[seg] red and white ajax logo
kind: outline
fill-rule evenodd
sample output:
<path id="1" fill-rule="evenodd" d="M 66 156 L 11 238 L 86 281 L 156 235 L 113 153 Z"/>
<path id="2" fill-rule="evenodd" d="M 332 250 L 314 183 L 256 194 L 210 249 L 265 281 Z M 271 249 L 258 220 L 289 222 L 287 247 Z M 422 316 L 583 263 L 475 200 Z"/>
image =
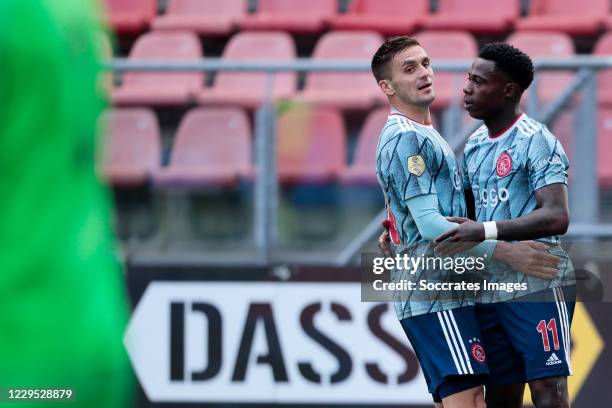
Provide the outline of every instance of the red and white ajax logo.
<path id="1" fill-rule="evenodd" d="M 496 166 L 496 172 L 499 177 L 503 177 L 507 176 L 510 172 L 512 168 L 512 159 L 506 150 L 500 157 L 499 156 Z"/>
<path id="2" fill-rule="evenodd" d="M 480 340 L 477 338 L 473 338 L 468 341 L 471 345 L 471 354 L 474 359 L 480 363 L 484 363 L 486 359 L 485 351 L 481 344 L 480 345 Z"/>

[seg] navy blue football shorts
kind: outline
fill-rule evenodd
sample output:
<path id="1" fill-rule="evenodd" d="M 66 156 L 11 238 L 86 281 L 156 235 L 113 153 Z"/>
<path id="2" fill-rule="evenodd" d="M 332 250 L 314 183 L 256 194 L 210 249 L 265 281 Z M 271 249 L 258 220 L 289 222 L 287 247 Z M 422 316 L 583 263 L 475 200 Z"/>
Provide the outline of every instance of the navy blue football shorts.
<path id="1" fill-rule="evenodd" d="M 444 398 L 462 391 L 485 384 L 486 378 L 489 371 L 487 365 L 487 356 L 481 340 L 481 333 L 476 315 L 474 305 L 451 310 L 432 313 L 401 319 L 402 326 L 410 341 L 420 363 L 430 392 L 435 402 L 440 402 Z"/>
<path id="2" fill-rule="evenodd" d="M 574 311 L 576 290 L 574 285 L 560 288 L 553 288 L 523 297 L 516 301 L 476 305 L 475 310 L 482 334 L 482 343 L 487 353 L 487 362 L 490 374 L 487 379 L 487 385 L 503 385 L 528 382 L 533 380 L 558 376 L 571 376 L 570 343 L 570 330 Z"/>

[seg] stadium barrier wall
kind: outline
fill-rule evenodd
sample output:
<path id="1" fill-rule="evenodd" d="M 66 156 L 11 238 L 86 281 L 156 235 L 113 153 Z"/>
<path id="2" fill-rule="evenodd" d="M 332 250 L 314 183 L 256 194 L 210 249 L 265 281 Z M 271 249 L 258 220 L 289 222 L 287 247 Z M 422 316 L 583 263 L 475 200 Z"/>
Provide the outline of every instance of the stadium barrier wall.
<path id="1" fill-rule="evenodd" d="M 386 406 L 419 407 L 432 406 L 416 358 L 397 321 L 391 303 L 360 303 L 360 268 L 281 266 L 273 268 L 206 268 L 128 265 L 127 272 L 128 286 L 134 309 L 124 340 L 140 385 L 139 407 L 236 406 Z M 575 408 L 608 406 L 609 369 L 612 365 L 612 324 L 609 319 L 609 303 L 578 303 L 572 329 L 574 375 L 570 379 L 570 392 Z"/>

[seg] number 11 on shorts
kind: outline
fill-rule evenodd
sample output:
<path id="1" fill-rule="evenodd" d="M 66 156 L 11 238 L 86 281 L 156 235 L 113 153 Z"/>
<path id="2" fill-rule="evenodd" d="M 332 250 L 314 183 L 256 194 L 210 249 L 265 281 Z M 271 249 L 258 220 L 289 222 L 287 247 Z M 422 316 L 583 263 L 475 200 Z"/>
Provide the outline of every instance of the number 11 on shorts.
<path id="1" fill-rule="evenodd" d="M 559 350 L 560 348 L 557 330 L 556 319 L 552 318 L 547 325 L 545 320 L 541 320 L 537 326 L 537 331 L 541 334 L 543 343 L 544 351 L 550 351 L 550 346 L 548 332 L 549 330 L 552 334 L 554 350 Z"/>

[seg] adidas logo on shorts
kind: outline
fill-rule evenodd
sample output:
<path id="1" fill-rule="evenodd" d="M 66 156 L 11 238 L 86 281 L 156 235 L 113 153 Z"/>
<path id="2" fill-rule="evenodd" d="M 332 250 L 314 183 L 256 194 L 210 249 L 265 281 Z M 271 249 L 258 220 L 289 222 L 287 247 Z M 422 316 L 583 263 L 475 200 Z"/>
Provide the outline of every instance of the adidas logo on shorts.
<path id="1" fill-rule="evenodd" d="M 563 363 L 562 362 L 562 360 L 558 358 L 556 354 L 553 352 L 546 362 L 546 366 L 550 366 Z"/>

